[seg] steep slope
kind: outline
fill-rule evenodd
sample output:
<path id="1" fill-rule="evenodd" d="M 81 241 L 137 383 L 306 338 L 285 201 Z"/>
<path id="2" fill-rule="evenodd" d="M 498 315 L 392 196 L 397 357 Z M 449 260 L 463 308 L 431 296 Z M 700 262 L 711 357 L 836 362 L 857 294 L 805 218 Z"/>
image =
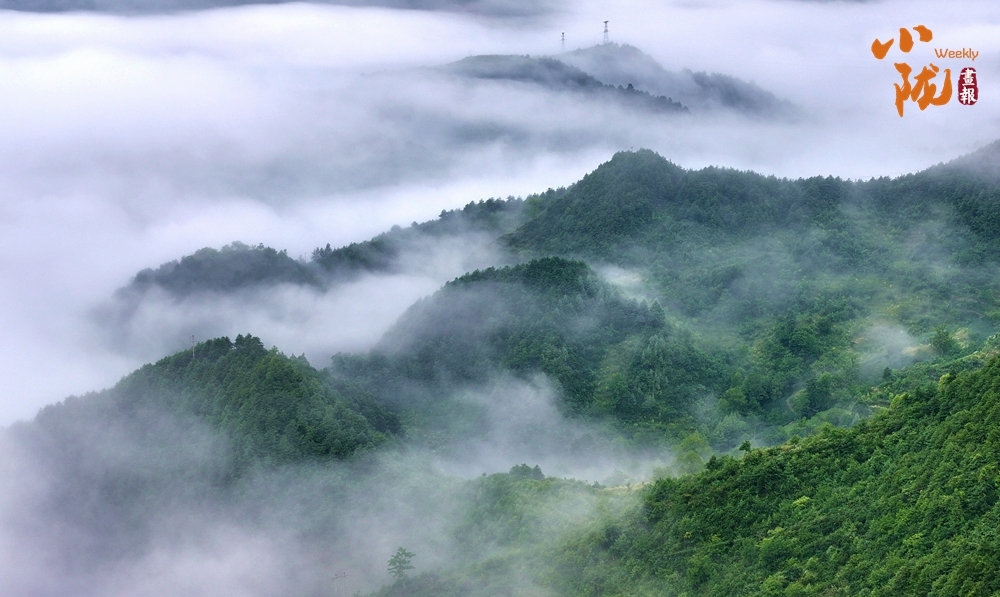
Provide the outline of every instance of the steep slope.
<path id="1" fill-rule="evenodd" d="M 656 595 L 753 596 L 798 595 L 995 595 L 999 590 L 997 527 L 1000 520 L 1000 480 L 996 463 L 1000 453 L 1000 337 L 994 337 L 985 350 L 963 359 L 938 363 L 943 369 L 966 369 L 926 384 L 919 376 L 882 386 L 878 392 L 897 389 L 876 415 L 848 430 L 825 426 L 816 435 L 769 448 L 740 447 L 740 456 L 712 457 L 698 474 L 661 478 L 638 488 L 575 485 L 549 478 L 525 465 L 472 482 L 473 498 L 454 532 L 466 542 L 468 556 L 410 578 L 404 577 L 375 594 L 382 596 L 533 594 L 639 597 Z M 568 521 L 567 514 L 583 508 L 588 514 Z"/>
<path id="2" fill-rule="evenodd" d="M 999 591 L 997 526 L 1000 521 L 1000 484 L 996 464 L 1000 451 L 1000 361 L 994 358 L 980 371 L 944 375 L 938 383 L 894 396 L 890 409 L 850 430 L 824 429 L 819 435 L 773 448 L 748 451 L 742 459 L 713 459 L 704 473 L 678 479 L 661 479 L 646 489 L 644 508 L 578 540 L 562 555 L 564 594 L 643 595 L 655 590 L 667 595 L 994 595 Z"/>
<path id="3" fill-rule="evenodd" d="M 370 454 L 401 436 L 398 420 L 362 391 L 343 384 L 335 387 L 303 360 L 265 349 L 258 338 L 215 339 L 143 367 L 105 391 L 67 399 L 43 409 L 34 419 L 0 430 L 0 478 L 4 487 L 0 508 L 0 526 L 4 553 L 0 581 L 4 594 L 101 596 L 121 592 L 184 593 L 188 590 L 171 588 L 172 579 L 156 575 L 147 583 L 143 572 L 130 577 L 131 571 L 149 570 L 148 561 L 190 561 L 189 556 L 211 563 L 219 549 L 240 553 L 249 543 L 257 546 L 267 517 L 281 516 L 282 549 L 267 559 L 271 565 L 291 555 L 286 586 L 306 587 L 292 591 L 308 595 L 327 582 L 312 580 L 314 565 L 294 554 L 329 548 L 343 528 L 336 508 L 295 508 L 296 500 L 314 504 L 344 504 L 352 486 L 346 476 L 362 454 Z M 322 480 L 310 475 L 310 471 L 323 471 Z M 361 473 L 352 482 L 365 482 Z"/>

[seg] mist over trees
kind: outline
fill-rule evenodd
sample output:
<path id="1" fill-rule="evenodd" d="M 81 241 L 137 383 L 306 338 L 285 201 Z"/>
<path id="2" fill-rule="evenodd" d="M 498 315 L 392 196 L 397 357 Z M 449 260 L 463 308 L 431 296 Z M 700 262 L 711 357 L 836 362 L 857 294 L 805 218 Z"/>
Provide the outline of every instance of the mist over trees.
<path id="1" fill-rule="evenodd" d="M 954 354 L 963 344 L 930 337 L 942 324 L 960 332 L 967 349 L 996 330 L 996 228 L 989 225 L 992 179 L 960 169 L 975 156 L 899 178 L 849 182 L 831 177 L 789 180 L 718 168 L 685 170 L 646 150 L 620 153 L 572 186 L 519 199 L 471 203 L 434 221 L 399 229 L 341 249 L 317 248 L 309 263 L 283 258 L 287 271 L 310 272 L 299 284 L 334 284 L 343 276 L 392 271 L 422 244 L 474 233 L 491 234 L 500 250 L 495 259 L 521 265 L 481 269 L 458 278 L 405 313 L 369 355 L 339 354 L 331 371 L 364 385 L 386 403 L 441 401 L 454 388 L 506 372 L 526 375 L 540 371 L 558 382 L 567 408 L 583 416 L 605 416 L 640 427 L 666 425 L 673 443 L 697 432 L 717 447 L 732 447 L 750 436 L 820 415 L 830 422 L 849 422 L 869 413 L 855 397 L 884 370 L 921 360 L 920 338 L 940 354 Z M 197 255 L 282 254 L 262 247 L 200 253 L 138 277 L 123 293 L 156 283 L 176 294 L 183 292 L 182 273 L 198 285 Z M 250 273 L 236 260 L 218 280 L 248 285 L 289 283 L 289 275 L 264 263 Z M 614 266 L 643 280 L 640 299 L 589 267 Z M 705 416 L 701 397 L 708 397 L 717 414 Z M 976 155 L 995 155 L 996 144 Z M 900 339 L 887 344 L 885 332 Z"/>
<path id="2" fill-rule="evenodd" d="M 128 285 L 118 290 L 117 297 L 122 304 L 140 300 L 143 294 L 158 288 L 177 300 L 198 293 L 230 293 L 246 288 L 287 284 L 310 286 L 321 289 L 371 273 L 393 273 L 405 268 L 400 258 L 408 254 L 419 253 L 425 244 L 438 240 L 480 233 L 499 235 L 514 229 L 523 219 L 522 201 L 511 197 L 505 200 L 492 198 L 469 203 L 461 209 L 442 211 L 438 219 L 402 228 L 398 226 L 370 240 L 332 249 L 330 244 L 313 250 L 309 259 L 290 257 L 286 250 L 278 250 L 259 244 L 252 247 L 236 240 L 218 250 L 207 247 L 192 254 L 137 273 Z"/>
<path id="3" fill-rule="evenodd" d="M 852 181 L 827 176 L 793 180 L 722 168 L 683 169 L 649 150 L 619 152 L 576 184 L 520 198 L 484 200 L 346 247 L 318 246 L 307 260 L 267 246 L 232 243 L 142 271 L 115 297 L 108 325 L 121 325 L 157 292 L 179 309 L 193 300 L 239 300 L 276 287 L 305 288 L 322 298 L 350 280 L 401 274 L 425 256 L 470 239 L 489 247 L 488 264 L 456 276 L 409 307 L 370 349 L 334 354 L 321 364 L 285 354 L 249 333 L 197 342 L 128 375 L 110 389 L 65 400 L 0 433 L 11 457 L 0 473 L 15 491 L 3 499 L 0 528 L 16 539 L 40 528 L 27 556 L 68 557 L 66 568 L 44 587 L 9 567 L 0 581 L 54 595 L 76 581 L 95 596 L 146 571 L 157 554 L 189 554 L 169 528 L 205 528 L 236 540 L 198 536 L 193 553 L 217 553 L 253 536 L 256 563 L 288 548 L 263 594 L 329 594 L 330 579 L 351 567 L 352 589 L 380 596 L 457 595 L 726 595 L 897 594 L 990 595 L 999 590 L 994 536 L 997 516 L 996 434 L 1000 305 L 996 167 L 1000 142 L 967 156 L 905 177 Z M 514 442 L 545 450 L 556 460 L 593 460 L 599 452 L 622 455 L 622 468 L 580 480 L 561 478 L 509 448 Z M 463 459 L 482 470 L 462 477 L 445 472 Z M 481 447 L 504 447 L 489 460 L 473 458 Z M 628 460 L 655 462 L 656 467 L 627 467 Z"/>
<path id="4" fill-rule="evenodd" d="M 668 96 L 697 112 L 725 109 L 756 117 L 771 118 L 795 117 L 796 109 L 790 102 L 780 99 L 765 89 L 732 76 L 716 73 L 696 72 L 686 69 L 679 72 L 669 71 L 636 47 L 626 44 L 609 43 L 575 50 L 558 55 L 559 61 L 577 68 L 610 85 L 628 86 L 633 85 L 652 94 Z"/>
<path id="5" fill-rule="evenodd" d="M 470 78 L 533 84 L 553 90 L 586 94 L 645 110 L 651 113 L 683 113 L 689 110 L 682 104 L 662 95 L 655 95 L 635 87 L 631 82 L 617 86 L 604 83 L 593 76 L 556 58 L 499 55 L 495 56 L 472 56 L 442 67 L 442 71 Z"/>

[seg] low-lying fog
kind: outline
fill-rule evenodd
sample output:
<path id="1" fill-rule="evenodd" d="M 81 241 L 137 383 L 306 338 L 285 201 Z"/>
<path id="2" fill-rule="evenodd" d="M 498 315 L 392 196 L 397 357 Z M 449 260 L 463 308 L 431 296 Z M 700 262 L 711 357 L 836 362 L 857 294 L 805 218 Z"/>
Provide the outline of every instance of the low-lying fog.
<path id="1" fill-rule="evenodd" d="M 790 176 L 821 174 L 859 177 L 910 172 L 972 150 L 995 137 L 1000 11 L 986 4 L 792 2 L 608 3 L 592 1 L 529 10 L 517 3 L 406 4 L 407 8 L 320 5 L 296 3 L 132 16 L 87 12 L 47 13 L 0 11 L 0 328 L 1 424 L 9 424 L 68 394 L 108 386 L 135 366 L 177 347 L 151 339 L 148 350 L 110 350 L 90 324 L 92 310 L 139 271 L 207 246 L 258 241 L 305 257 L 317 246 L 363 240 L 393 225 L 433 218 L 441 210 L 490 196 L 522 195 L 571 183 L 621 149 L 649 147 L 684 166 L 722 165 Z M 558 54 L 563 31 L 567 51 L 601 42 L 603 21 L 608 19 L 611 41 L 637 46 L 670 70 L 708 70 L 751 81 L 800 108 L 795 119 L 753 119 L 729 113 L 657 116 L 524 84 L 461 80 L 417 67 L 440 65 L 475 53 Z M 375 308 L 365 283 L 329 301 L 319 318 L 275 315 L 265 307 L 233 305 L 219 332 L 240 333 L 263 321 L 282 319 L 284 328 L 264 339 L 291 354 L 370 346 L 407 303 L 455 274 L 445 267 L 438 275 L 411 280 L 389 278 Z M 921 112 L 911 103 L 904 118 L 895 115 L 892 65 L 872 58 L 868 45 L 920 22 L 934 29 L 934 42 L 914 48 L 910 61 L 928 62 L 935 47 L 974 47 L 983 100 L 969 108 L 953 102 Z M 177 338 L 172 314 L 147 332 Z M 311 331 L 296 335 L 296 320 Z"/>
<path id="2" fill-rule="evenodd" d="M 29 12 L 78 6 L 71 0 L 2 0 L 0 9 L 0 428 L 33 416 L 45 404 L 110 385 L 139 365 L 207 337 L 251 332 L 290 355 L 304 353 L 320 368 L 334 351 L 368 350 L 410 304 L 466 270 L 492 262 L 490 242 L 441 244 L 397 273 L 359 278 L 327 292 L 287 287 L 178 304 L 165 296 L 144 301 L 126 329 L 96 329 L 94 314 L 139 270 L 235 240 L 268 245 L 307 259 L 315 247 L 345 245 L 486 197 L 521 196 L 571 184 L 621 149 L 648 147 L 686 168 L 719 165 L 791 177 L 831 174 L 853 178 L 910 173 L 978 148 L 1000 136 L 1000 8 L 984 2 L 818 2 L 783 0 L 664 2 L 397 1 L 269 4 L 158 14 L 124 0 L 95 3 L 107 12 Z M 8 432 L 0 438 L 0 588 L 8 595 L 329 595 L 332 575 L 351 570 L 339 593 L 373 589 L 387 580 L 385 563 L 400 544 L 416 552 L 418 572 L 463 555 L 451 539 L 456 513 L 464 507 L 461 480 L 524 461 L 546 472 L 595 480 L 641 478 L 666 461 L 617 450 L 601 431 L 562 418 L 546 380 L 496 380 L 461 397 L 480 412 L 483 429 L 476 442 L 443 446 L 436 454 L 390 453 L 361 473 L 334 465 L 255 480 L 238 499 L 214 501 L 185 486 L 160 487 L 169 472 L 211 476 L 225 452 L 225 443 L 197 423 L 153 416 L 126 427 L 111 421 L 78 421 L 53 443 Z M 755 118 L 728 112 L 657 115 L 524 83 L 464 80 L 429 68 L 476 54 L 558 55 L 563 32 L 568 50 L 599 44 L 607 20 L 611 41 L 636 46 L 668 69 L 717 72 L 750 81 L 797 106 L 795 117 Z M 934 42 L 916 46 L 907 59 L 918 67 L 933 60 L 933 48 L 974 49 L 978 59 L 942 61 L 944 69 L 976 66 L 982 101 L 895 113 L 892 60 L 874 60 L 869 45 L 919 23 L 934 30 Z M 906 364 L 913 339 L 888 321 L 868 333 L 892 364 Z M 644 296 L 640 275 L 611 268 L 602 272 L 631 295 Z M 584 499 L 550 505 L 560 516 L 582 518 L 594 504 Z M 156 442 L 179 439 L 189 449 L 164 457 Z M 123 486 L 152 501 L 115 500 Z M 193 8 L 202 3 L 162 0 L 160 9 Z"/>
<path id="3" fill-rule="evenodd" d="M 156 411 L 110 414 L 99 409 L 81 409 L 37 426 L 14 425 L 0 439 L 0 585 L 5 595 L 143 596 L 214 595 L 266 596 L 352 594 L 391 583 L 385 564 L 400 545 L 414 552 L 416 573 L 431 571 L 445 564 L 463 563 L 510 547 L 493 541 L 477 524 L 492 524 L 475 509 L 496 506 L 477 502 L 477 491 L 466 479 L 511 468 L 523 462 L 539 463 L 543 473 L 622 484 L 648 478 L 654 467 L 670 465 L 668 456 L 646 454 L 616 445 L 605 429 L 566 420 L 556 409 L 554 392 L 545 379 L 521 380 L 503 377 L 457 395 L 455 401 L 478 413 L 474 418 L 483 430 L 477 441 L 385 450 L 343 461 L 256 472 L 227 488 L 217 483 L 227 464 L 227 443 L 202 422 Z M 539 524 L 526 532 L 551 539 L 587 523 L 609 490 L 546 493 L 526 516 L 540 516 Z M 536 539 L 518 536 L 520 549 L 535 544 Z M 509 585 L 525 582 L 522 574 L 511 574 Z M 334 575 L 349 574 L 334 585 Z"/>

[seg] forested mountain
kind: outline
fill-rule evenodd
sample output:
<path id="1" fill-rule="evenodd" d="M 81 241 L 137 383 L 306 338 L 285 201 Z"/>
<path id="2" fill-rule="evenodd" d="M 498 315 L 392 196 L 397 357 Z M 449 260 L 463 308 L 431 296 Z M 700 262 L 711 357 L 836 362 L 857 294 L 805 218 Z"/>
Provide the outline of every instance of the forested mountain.
<path id="1" fill-rule="evenodd" d="M 499 374 L 543 373 L 559 383 L 567 411 L 583 417 L 609 417 L 633 429 L 666 431 L 669 444 L 695 434 L 719 449 L 730 449 L 750 436 L 776 441 L 821 422 L 851 423 L 869 412 L 856 398 L 888 368 L 895 369 L 935 356 L 973 350 L 996 330 L 1000 317 L 996 213 L 997 180 L 988 165 L 996 163 L 997 144 L 970 156 L 901 178 L 847 181 L 831 177 L 790 180 L 719 168 L 686 171 L 650 151 L 621 152 L 574 185 L 517 200 L 475 202 L 430 222 L 391 231 L 370 241 L 338 249 L 318 248 L 308 264 L 262 247 L 210 250 L 137 276 L 130 289 L 156 282 L 177 293 L 198 285 L 200 256 L 230 259 L 234 265 L 219 279 L 219 290 L 240 285 L 288 283 L 296 273 L 303 284 L 328 284 L 358 272 L 389 271 L 425 242 L 476 232 L 497 238 L 498 259 L 523 265 L 478 271 L 450 282 L 441 292 L 410 309 L 370 355 L 338 355 L 332 372 L 419 417 L 446 405 L 449 392 Z M 642 281 L 641 298 L 625 298 L 633 289 L 619 287 L 603 274 L 610 265 Z M 244 272 L 240 263 L 260 263 L 263 270 Z M 259 253 L 261 259 L 237 261 L 244 253 Z M 704 415 L 706 397 L 714 414 Z"/>
<path id="2" fill-rule="evenodd" d="M 397 417 L 388 412 L 367 393 L 348 385 L 334 385 L 303 358 L 285 356 L 276 349 L 266 349 L 258 337 L 240 335 L 234 341 L 218 337 L 134 371 L 113 387 L 96 394 L 70 398 L 41 410 L 31 433 L 55 439 L 78 418 L 106 417 L 126 426 L 159 414 L 197 422 L 222 433 L 229 474 L 238 474 L 250 468 L 300 462 L 347 458 L 358 452 L 372 449 L 403 433 Z"/>
<path id="3" fill-rule="evenodd" d="M 368 355 L 335 355 L 331 374 L 361 384 L 386 403 L 420 416 L 440 412 L 441 404 L 460 387 L 487 382 L 491 377 L 506 373 L 520 375 L 543 373 L 558 384 L 566 413 L 599 418 L 609 417 L 626 425 L 639 426 L 675 424 L 689 416 L 697 398 L 722 389 L 728 379 L 725 362 L 695 345 L 690 334 L 667 323 L 660 305 L 628 299 L 593 272 L 585 263 L 552 257 L 535 260 L 516 266 L 476 271 L 456 279 L 433 296 L 413 306 Z"/>
<path id="4" fill-rule="evenodd" d="M 507 55 L 485 55 L 468 57 L 443 67 L 443 71 L 469 78 L 526 83 L 540 86 L 553 91 L 584 93 L 655 113 L 688 112 L 687 107 L 665 95 L 655 95 L 636 87 L 630 82 L 615 86 L 601 81 L 580 69 L 554 58 Z"/>
<path id="5" fill-rule="evenodd" d="M 328 548 L 330 535 L 344 534 L 345 521 L 336 508 L 309 507 L 300 515 L 290 504 L 323 498 L 342 505 L 363 476 L 364 461 L 401 442 L 402 430 L 397 418 L 360 389 L 331 381 L 299 357 L 288 357 L 248 334 L 235 339 L 217 338 L 140 368 L 108 390 L 64 400 L 41 410 L 35 419 L 0 430 L 0 476 L 4 485 L 0 521 L 5 541 L 16 541 L 18 552 L 6 554 L 0 584 L 8 595 L 172 594 L 168 577 L 128 578 L 128 570 L 147 567 L 150 559 L 170 560 L 178 550 L 195 549 L 209 536 L 224 542 L 229 532 L 252 534 L 272 516 L 281 516 L 292 539 L 270 561 L 293 556 L 293 550 Z M 314 568 L 304 561 L 289 566 L 301 572 L 290 583 L 309 588 Z M 260 550 L 260 542 L 247 541 L 226 549 Z M 40 560 L 53 562 L 42 574 L 34 572 Z M 213 567 L 214 551 L 201 557 Z M 322 469 L 325 473 L 313 478 L 308 472 Z"/>
<path id="6" fill-rule="evenodd" d="M 653 59 L 633 46 L 607 43 L 547 57 L 504 55 L 471 56 L 441 68 L 447 72 L 474 79 L 520 82 L 535 85 L 557 92 L 587 93 L 629 106 L 655 112 L 688 112 L 690 107 L 696 115 L 725 110 L 745 116 L 764 118 L 794 117 L 796 111 L 794 105 L 755 85 L 731 76 L 717 73 L 693 72 L 686 69 L 678 72 L 668 71 Z"/>
<path id="7" fill-rule="evenodd" d="M 236 241 L 218 250 L 206 247 L 189 256 L 138 272 L 128 285 L 117 292 L 120 301 L 130 302 L 155 289 L 179 299 L 195 294 L 216 292 L 227 293 L 243 289 L 288 284 L 312 286 L 322 288 L 368 273 L 392 272 L 400 269 L 399 257 L 407 253 L 421 252 L 424 245 L 439 239 L 481 233 L 497 236 L 515 228 L 522 219 L 522 201 L 511 197 L 506 200 L 490 199 L 469 203 L 464 208 L 442 212 L 438 219 L 402 228 L 398 226 L 369 240 L 334 249 L 329 244 L 315 249 L 308 261 L 289 257 L 286 250 L 279 251 L 263 245 L 250 246 Z"/>
<path id="8" fill-rule="evenodd" d="M 1000 449 L 1000 355 L 995 338 L 982 352 L 942 364 L 943 369 L 972 369 L 945 374 L 931 384 L 917 377 L 881 387 L 892 399 L 877 414 L 847 430 L 826 425 L 815 435 L 770 448 L 754 448 L 747 442 L 736 455 L 713 456 L 701 473 L 679 477 L 663 477 L 634 491 L 640 499 L 632 503 L 622 492 L 598 486 L 574 488 L 578 499 L 598 504 L 588 520 L 550 534 L 530 535 L 549 502 L 542 492 L 568 491 L 555 480 L 526 477 L 523 468 L 478 481 L 472 513 L 488 512 L 490 535 L 463 526 L 461 531 L 495 547 L 491 554 L 476 562 L 400 580 L 377 594 L 404 597 L 431 595 L 487 595 L 501 587 L 522 587 L 512 594 L 532 594 L 526 585 L 567 597 L 589 595 L 753 595 L 994 595 L 999 591 L 997 527 L 1000 515 L 1000 482 L 996 464 Z"/>
<path id="9" fill-rule="evenodd" d="M 591 586 L 601 585 L 608 594 L 641 594 L 656 587 L 670 595 L 690 591 L 705 595 L 851 594 L 884 595 L 993 595 L 1000 590 L 997 562 L 998 485 L 996 458 L 998 454 L 1000 367 L 995 344 L 987 348 L 988 365 L 976 371 L 944 374 L 938 382 L 893 395 L 889 409 L 847 431 L 828 427 L 816 436 L 774 448 L 747 451 L 739 458 L 712 459 L 704 473 L 679 479 L 662 479 L 645 489 L 643 508 L 593 534 L 579 538 L 566 554 L 565 565 L 579 568 L 579 576 L 565 576 L 577 589 L 566 594 L 586 594 Z"/>
<path id="10" fill-rule="evenodd" d="M 280 251 L 261 245 L 249 246 L 239 242 L 234 242 L 217 250 L 207 247 L 181 259 L 163 264 L 155 269 L 146 269 L 138 272 L 129 285 L 118 292 L 121 297 L 149 292 L 155 288 L 163 290 L 175 297 L 180 298 L 206 291 L 231 292 L 247 287 L 287 283 L 292 284 L 319 286 L 322 282 L 316 271 L 303 262 L 289 257 L 286 251 Z"/>
<path id="11" fill-rule="evenodd" d="M 650 151 L 621 152 L 571 186 L 526 197 L 475 203 L 352 246 L 316 248 L 310 260 L 290 258 L 284 251 L 234 244 L 140 272 L 119 298 L 144 301 L 147 292 L 170 295 L 178 306 L 193 297 L 225 296 L 279 285 L 309 288 L 321 297 L 342 281 L 402 271 L 440 241 L 488 240 L 490 265 L 451 278 L 436 291 L 411 305 L 369 350 L 335 354 L 326 368 L 286 355 L 250 335 L 212 339 L 143 367 L 111 388 L 44 408 L 34 420 L 0 432 L 1 439 L 55 480 L 30 524 L 76 530 L 68 551 L 88 553 L 84 547 L 92 539 L 99 555 L 78 560 L 81 569 L 98 569 L 125 556 L 152 552 L 154 531 L 143 513 L 234 502 L 227 525 L 272 507 L 298 534 L 288 540 L 309 553 L 337 540 L 355 520 L 374 521 L 400 512 L 388 537 L 421 537 L 420 550 L 375 541 L 369 551 L 339 546 L 339 557 L 390 583 L 375 594 L 386 596 L 461 595 L 992 595 L 997 593 L 997 393 L 1000 392 L 1000 144 L 905 177 L 850 181 L 828 176 L 791 180 L 720 168 L 685 170 Z M 472 460 L 483 476 L 461 480 L 442 472 L 481 441 L 488 428 L 546 422 L 562 456 L 594 460 L 595 445 L 649 459 L 659 469 L 648 484 L 619 470 L 596 483 L 545 477 L 539 467 L 491 453 L 491 459 Z M 327 594 L 328 565 L 306 559 L 302 594 Z M 386 549 L 393 579 L 358 559 Z M 15 487 L 47 487 L 2 468 Z M 538 393 L 526 408 L 518 387 Z M 374 591 L 383 581 L 356 585 Z"/>
<path id="12" fill-rule="evenodd" d="M 754 84 L 743 81 L 735 77 L 717 73 L 693 72 L 687 69 L 680 71 L 669 71 L 640 50 L 627 44 L 608 43 L 580 49 L 557 55 L 559 61 L 577 68 L 608 84 L 626 86 L 631 85 L 655 94 L 668 96 L 690 108 L 696 113 L 721 109 L 726 109 L 757 117 L 785 117 L 794 115 L 795 109 L 791 103 L 779 99 L 771 93 Z"/>
<path id="13" fill-rule="evenodd" d="M 851 182 L 830 177 L 791 181 L 723 169 L 685 170 L 648 151 L 619 154 L 568 189 L 527 198 L 528 220 L 501 240 L 523 259 L 536 259 L 516 268 L 473 273 L 450 284 L 442 292 L 411 309 L 369 357 L 339 356 L 334 371 L 364 379 L 375 394 L 403 396 L 417 388 L 432 396 L 446 395 L 440 388 L 480 380 L 497 371 L 540 371 L 559 381 L 569 410 L 585 416 L 609 415 L 634 429 L 667 431 L 668 443 L 699 436 L 717 449 L 730 449 L 749 437 L 780 439 L 827 421 L 845 425 L 869 413 L 858 397 L 889 369 L 938 356 L 972 351 L 997 329 L 998 315 L 994 229 L 989 224 L 992 183 L 943 166 L 904 178 Z M 583 263 L 538 257 L 557 254 L 638 272 L 659 303 L 646 307 L 664 313 L 651 320 L 634 314 L 628 318 L 640 327 L 602 327 L 605 315 L 566 306 L 590 304 L 586 295 L 612 297 L 623 291 L 604 282 L 596 295 L 582 279 L 568 286 L 558 281 Z M 546 279 L 560 301 L 522 294 L 527 271 Z M 573 321 L 592 321 L 592 335 L 572 337 Z M 703 396 L 711 396 L 715 415 L 698 414 Z"/>

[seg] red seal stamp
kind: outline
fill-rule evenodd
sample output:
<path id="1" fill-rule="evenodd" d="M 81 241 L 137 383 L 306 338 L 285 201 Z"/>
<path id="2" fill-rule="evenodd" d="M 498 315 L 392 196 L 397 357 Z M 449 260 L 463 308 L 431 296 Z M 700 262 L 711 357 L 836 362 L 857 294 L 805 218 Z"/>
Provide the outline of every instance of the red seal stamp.
<path id="1" fill-rule="evenodd" d="M 958 101 L 963 105 L 969 106 L 973 105 L 978 101 L 979 97 L 977 74 L 975 69 L 971 67 L 967 67 L 962 69 L 958 78 Z"/>

